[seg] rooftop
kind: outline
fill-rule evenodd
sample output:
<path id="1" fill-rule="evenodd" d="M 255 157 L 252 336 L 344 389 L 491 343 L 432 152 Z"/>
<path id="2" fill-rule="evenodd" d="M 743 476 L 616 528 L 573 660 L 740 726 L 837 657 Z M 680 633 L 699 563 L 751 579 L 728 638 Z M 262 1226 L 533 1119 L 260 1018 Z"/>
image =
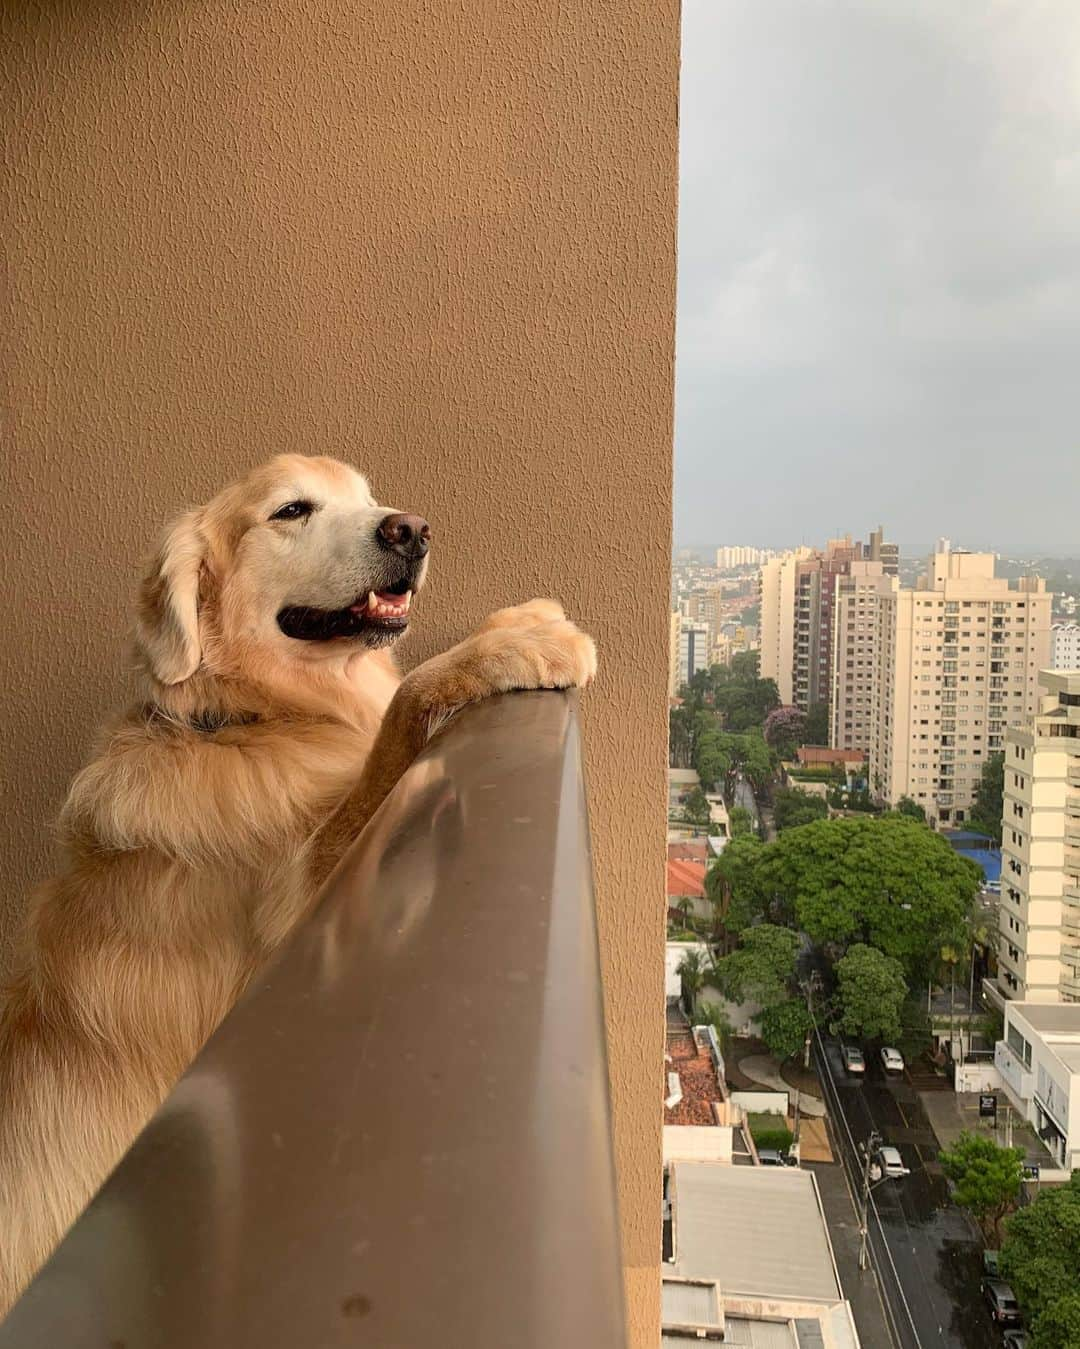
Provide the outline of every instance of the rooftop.
<path id="1" fill-rule="evenodd" d="M 805 766 L 856 763 L 864 762 L 865 756 L 862 751 L 855 750 L 835 749 L 818 746 L 800 746 L 797 750 L 798 761 Z"/>
<path id="2" fill-rule="evenodd" d="M 699 1051 L 689 1030 L 667 1032 L 667 1052 L 669 1059 L 664 1065 L 666 1098 L 666 1076 L 673 1071 L 678 1074 L 683 1099 L 676 1105 L 664 1110 L 664 1125 L 713 1125 L 717 1122 L 712 1103 L 723 1100 L 709 1051 Z"/>
<path id="3" fill-rule="evenodd" d="M 1017 1013 L 1050 1044 L 1059 1037 L 1080 1037 L 1080 1004 L 1048 1003 L 1025 1001 L 1010 1001 L 1008 1007 Z"/>
<path id="4" fill-rule="evenodd" d="M 669 898 L 704 898 L 705 864 L 696 862 L 676 860 L 669 860 L 667 864 L 667 894 Z"/>
<path id="5" fill-rule="evenodd" d="M 834 1303 L 843 1299 L 812 1173 L 794 1168 L 729 1167 L 697 1162 L 672 1163 L 670 1193 L 673 1197 L 674 1259 L 668 1270 L 684 1278 L 717 1280 L 726 1301 L 741 1296 Z"/>

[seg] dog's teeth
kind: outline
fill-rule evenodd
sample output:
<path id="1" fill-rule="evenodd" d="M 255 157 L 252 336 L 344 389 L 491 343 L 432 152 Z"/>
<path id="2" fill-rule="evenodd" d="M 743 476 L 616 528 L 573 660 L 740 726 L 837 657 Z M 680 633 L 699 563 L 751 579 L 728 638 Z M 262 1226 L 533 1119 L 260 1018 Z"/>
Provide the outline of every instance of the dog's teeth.
<path id="1" fill-rule="evenodd" d="M 405 594 L 403 598 L 403 607 L 406 611 L 410 608 L 413 591 L 410 588 Z"/>
<path id="2" fill-rule="evenodd" d="M 367 608 L 369 613 L 374 614 L 377 608 L 377 601 L 375 592 L 369 590 L 369 594 L 367 602 Z"/>

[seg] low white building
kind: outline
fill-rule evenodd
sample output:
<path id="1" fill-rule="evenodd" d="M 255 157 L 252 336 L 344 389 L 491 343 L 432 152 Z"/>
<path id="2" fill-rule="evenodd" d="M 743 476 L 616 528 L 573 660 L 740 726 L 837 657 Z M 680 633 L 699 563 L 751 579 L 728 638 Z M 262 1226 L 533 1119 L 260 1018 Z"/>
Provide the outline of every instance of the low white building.
<path id="1" fill-rule="evenodd" d="M 1030 1121 L 1061 1170 L 1067 1173 L 1080 1167 L 1080 1004 L 1007 1001 L 1004 1008 L 1005 1034 L 995 1047 L 995 1065 L 1005 1091 L 1015 1107 Z"/>
<path id="2" fill-rule="evenodd" d="M 858 1349 L 859 1341 L 851 1311 L 841 1288 L 814 1174 L 798 1169 L 743 1166 L 676 1160 L 666 1167 L 665 1204 L 670 1217 L 662 1269 L 662 1345 L 673 1347 L 710 1340 L 739 1345 L 767 1345 L 771 1349 L 798 1349 L 811 1344 L 836 1349 Z"/>

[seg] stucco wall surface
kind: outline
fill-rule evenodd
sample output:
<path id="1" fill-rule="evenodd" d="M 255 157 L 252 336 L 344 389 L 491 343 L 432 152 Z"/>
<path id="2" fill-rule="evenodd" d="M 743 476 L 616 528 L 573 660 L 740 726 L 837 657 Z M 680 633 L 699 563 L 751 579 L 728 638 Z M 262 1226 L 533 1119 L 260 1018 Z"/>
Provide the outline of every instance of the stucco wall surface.
<path id="1" fill-rule="evenodd" d="M 556 594 L 599 641 L 600 683 L 586 698 L 589 786 L 604 959 L 628 1291 L 635 1345 L 655 1345 L 658 1293 L 664 828 L 678 21 L 676 0 L 598 0 L 591 4 L 220 0 L 158 4 L 13 0 L 4 9 L 3 233 L 10 255 L 3 361 L 7 388 L 0 567 L 6 595 L 2 685 L 4 918 L 9 926 L 49 862 L 48 825 L 102 715 L 125 695 L 124 632 L 139 561 L 163 521 L 254 462 L 282 450 L 341 454 L 367 470 L 383 500 L 422 511 L 438 530 L 437 557 L 406 660 L 415 661 L 460 636 L 490 608 L 536 594 Z"/>

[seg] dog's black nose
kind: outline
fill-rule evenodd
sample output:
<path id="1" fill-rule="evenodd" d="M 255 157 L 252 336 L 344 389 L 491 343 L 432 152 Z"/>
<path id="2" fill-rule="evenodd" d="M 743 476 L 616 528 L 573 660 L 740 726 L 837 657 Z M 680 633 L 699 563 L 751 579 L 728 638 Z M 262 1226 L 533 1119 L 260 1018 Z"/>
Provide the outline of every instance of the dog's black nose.
<path id="1" fill-rule="evenodd" d="M 389 515 L 383 519 L 376 531 L 377 540 L 380 546 L 410 560 L 422 559 L 426 555 L 430 546 L 431 530 L 427 521 L 416 515 L 400 513 Z"/>

